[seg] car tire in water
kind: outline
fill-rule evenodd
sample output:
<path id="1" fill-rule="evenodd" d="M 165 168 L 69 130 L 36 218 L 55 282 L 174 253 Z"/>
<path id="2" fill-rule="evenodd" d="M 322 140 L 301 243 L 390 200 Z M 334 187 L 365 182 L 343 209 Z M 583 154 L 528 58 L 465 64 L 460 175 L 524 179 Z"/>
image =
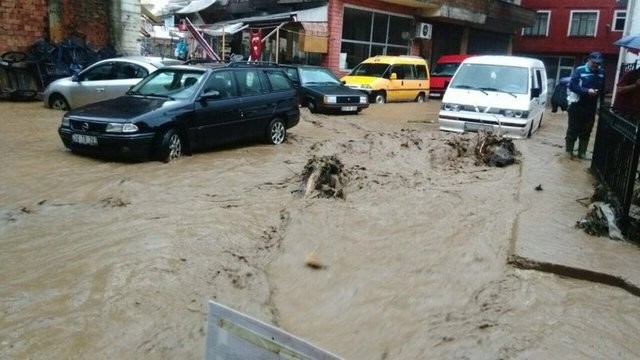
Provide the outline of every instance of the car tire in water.
<path id="1" fill-rule="evenodd" d="M 286 128 L 285 124 L 283 120 L 279 118 L 276 118 L 272 120 L 267 129 L 266 136 L 266 141 L 271 144 L 276 145 L 281 144 L 286 138 Z"/>
<path id="2" fill-rule="evenodd" d="M 66 100 L 62 95 L 58 94 L 54 94 L 50 96 L 49 104 L 52 109 L 67 111 L 70 110 L 70 106 Z"/>
<path id="3" fill-rule="evenodd" d="M 316 104 L 314 100 L 308 100 L 307 103 L 307 107 L 311 113 L 315 113 L 317 112 L 317 108 Z"/>
<path id="4" fill-rule="evenodd" d="M 420 93 L 416 98 L 416 102 L 420 103 L 424 103 L 425 101 L 425 95 L 422 93 Z"/>
<path id="5" fill-rule="evenodd" d="M 375 93 L 373 99 L 374 97 L 374 103 L 378 104 L 382 104 L 386 103 L 386 96 L 384 92 L 380 91 Z"/>
<path id="6" fill-rule="evenodd" d="M 170 129 L 165 131 L 161 137 L 157 150 L 157 156 L 158 160 L 168 163 L 182 156 L 183 154 L 183 142 L 181 137 L 178 132 L 174 129 Z"/>

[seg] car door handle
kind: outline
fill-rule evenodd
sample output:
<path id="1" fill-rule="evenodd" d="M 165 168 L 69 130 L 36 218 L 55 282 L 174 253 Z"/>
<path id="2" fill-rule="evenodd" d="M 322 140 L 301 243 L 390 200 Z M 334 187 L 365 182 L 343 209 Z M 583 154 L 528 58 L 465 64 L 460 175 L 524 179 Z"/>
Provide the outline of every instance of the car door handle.
<path id="1" fill-rule="evenodd" d="M 96 91 L 99 92 L 104 92 L 105 90 L 105 88 L 96 88 Z"/>

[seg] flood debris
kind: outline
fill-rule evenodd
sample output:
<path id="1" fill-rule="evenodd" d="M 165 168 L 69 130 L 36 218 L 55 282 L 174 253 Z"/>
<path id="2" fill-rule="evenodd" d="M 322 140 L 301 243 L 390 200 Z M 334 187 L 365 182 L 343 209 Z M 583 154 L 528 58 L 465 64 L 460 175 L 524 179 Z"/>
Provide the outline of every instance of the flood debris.
<path id="1" fill-rule="evenodd" d="M 344 165 L 335 155 L 331 156 L 321 156 L 319 157 L 314 155 L 307 163 L 304 168 L 302 175 L 302 182 L 298 192 L 301 196 L 308 197 L 338 198 L 345 199 L 344 187 L 346 183 L 346 177 L 344 171 Z"/>
<path id="2" fill-rule="evenodd" d="M 519 154 L 515 148 L 512 140 L 492 133 L 478 133 L 477 143 L 475 147 L 475 154 L 478 160 L 487 165 L 490 166 L 502 167 L 516 163 L 516 158 Z"/>
<path id="3" fill-rule="evenodd" d="M 503 167 L 509 165 L 514 164 L 519 153 L 515 148 L 512 140 L 492 133 L 480 132 L 476 134 L 475 145 L 470 138 L 460 135 L 446 140 L 445 144 L 452 148 L 455 152 L 455 157 L 459 158 L 469 156 L 474 156 L 477 161 L 477 165 L 482 164 L 494 167 Z"/>
<path id="4" fill-rule="evenodd" d="M 611 204 L 597 200 L 589 205 L 589 211 L 586 217 L 576 223 L 576 228 L 582 229 L 587 233 L 594 236 L 607 236 L 612 239 L 619 240 L 624 240 L 623 236 L 617 224 L 618 217 L 614 208 Z"/>

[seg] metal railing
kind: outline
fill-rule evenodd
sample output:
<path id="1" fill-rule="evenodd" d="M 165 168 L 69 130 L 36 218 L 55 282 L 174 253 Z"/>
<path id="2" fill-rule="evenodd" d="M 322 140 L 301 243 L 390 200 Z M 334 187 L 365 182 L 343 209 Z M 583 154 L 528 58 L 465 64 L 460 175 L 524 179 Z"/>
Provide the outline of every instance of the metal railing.
<path id="1" fill-rule="evenodd" d="M 622 224 L 623 232 L 628 232 L 630 225 L 634 219 L 630 216 L 630 212 L 638 173 L 638 157 L 640 153 L 640 117 L 635 114 L 622 114 L 609 107 L 602 106 L 600 110 L 591 166 L 592 170 L 600 182 L 608 187 L 614 194 L 619 202 L 622 218 Z"/>

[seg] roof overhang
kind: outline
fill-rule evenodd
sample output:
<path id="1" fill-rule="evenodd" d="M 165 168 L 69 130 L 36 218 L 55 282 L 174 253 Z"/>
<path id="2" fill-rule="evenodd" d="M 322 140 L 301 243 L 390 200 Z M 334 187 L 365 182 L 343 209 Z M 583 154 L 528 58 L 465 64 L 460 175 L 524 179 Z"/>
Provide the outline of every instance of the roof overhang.
<path id="1" fill-rule="evenodd" d="M 381 0 L 381 2 L 394 4 L 416 9 L 438 9 L 441 5 L 433 2 L 433 0 Z"/>
<path id="2" fill-rule="evenodd" d="M 291 22 L 327 22 L 328 18 L 328 6 L 323 6 L 310 9 L 293 11 L 282 13 L 242 18 L 230 20 L 213 24 L 215 26 L 220 26 L 224 24 L 230 25 L 240 23 L 247 25 L 256 27 L 261 26 L 261 27 L 278 26 L 284 23 Z"/>
<path id="3" fill-rule="evenodd" d="M 242 23 L 235 23 L 233 24 L 214 24 L 207 28 L 201 27 L 201 30 L 206 34 L 212 36 L 232 35 L 243 30 L 249 26 Z"/>
<path id="4" fill-rule="evenodd" d="M 418 14 L 423 17 L 446 23 L 451 23 L 466 24 L 472 27 L 478 27 L 484 30 L 508 33 L 511 33 L 520 28 L 533 25 L 535 23 L 536 11 L 531 9 L 505 2 L 499 1 L 492 1 L 484 13 L 479 11 L 462 7 L 445 4 L 436 8 L 423 8 L 419 10 Z"/>
<path id="5" fill-rule="evenodd" d="M 203 10 L 209 7 L 218 1 L 219 0 L 194 0 L 186 6 L 176 11 L 177 14 L 188 14 L 198 12 Z"/>

